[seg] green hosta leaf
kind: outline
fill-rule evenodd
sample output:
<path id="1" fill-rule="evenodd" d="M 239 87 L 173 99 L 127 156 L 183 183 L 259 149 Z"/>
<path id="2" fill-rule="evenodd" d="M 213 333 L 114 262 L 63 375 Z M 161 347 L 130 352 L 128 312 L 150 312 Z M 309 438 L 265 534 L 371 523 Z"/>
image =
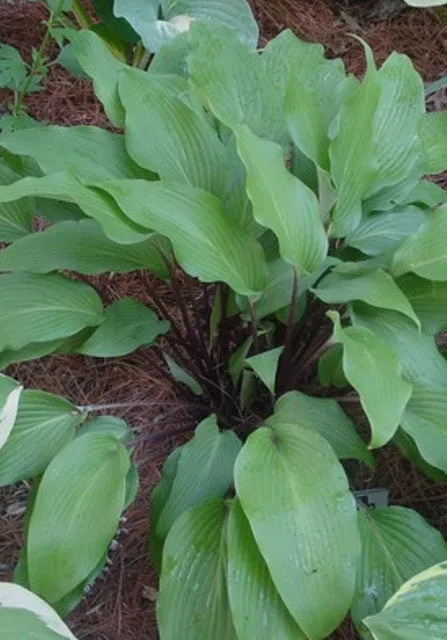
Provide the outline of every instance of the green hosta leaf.
<path id="1" fill-rule="evenodd" d="M 90 30 L 67 30 L 65 34 L 72 44 L 72 51 L 82 69 L 92 80 L 96 95 L 103 105 L 106 113 L 112 124 L 118 127 L 124 127 L 124 110 L 118 94 L 118 75 L 121 70 L 125 69 L 127 65 L 116 59 L 102 38 Z"/>
<path id="2" fill-rule="evenodd" d="M 85 220 L 85 215 L 77 205 L 72 203 L 42 199 L 38 198 L 36 201 L 36 209 L 35 213 L 41 218 L 50 223 L 57 223 L 65 221 L 76 221 Z"/>
<path id="3" fill-rule="evenodd" d="M 348 245 L 356 248 L 368 255 L 375 256 L 388 252 L 393 251 L 409 237 L 416 233 L 421 226 L 427 219 L 426 215 L 418 207 L 406 206 L 407 207 L 394 209 L 392 212 L 377 213 L 369 216 L 359 225 L 355 231 L 346 237 L 346 242 Z"/>
<path id="4" fill-rule="evenodd" d="M 349 302 L 355 300 L 360 300 L 376 307 L 390 309 L 401 312 L 415 322 L 416 326 L 420 326 L 420 322 L 409 301 L 390 275 L 381 269 L 377 269 L 360 275 L 354 275 L 338 273 L 336 269 L 324 278 L 313 292 L 318 298 L 329 304 Z"/>
<path id="5" fill-rule="evenodd" d="M 444 240 L 447 229 L 447 205 L 443 205 L 427 217 L 426 223 L 403 243 L 395 253 L 392 267 L 394 275 L 398 276 L 411 271 L 424 278 L 437 281 L 447 281 L 447 249 Z"/>
<path id="6" fill-rule="evenodd" d="M 160 572 L 162 559 L 162 552 L 164 543 L 164 539 L 159 538 L 156 534 L 158 521 L 160 516 L 169 497 L 172 487 L 177 472 L 178 464 L 183 449 L 183 445 L 173 450 L 166 460 L 163 466 L 160 480 L 151 493 L 150 506 L 150 526 L 149 549 L 151 559 L 154 564 L 157 571 Z"/>
<path id="7" fill-rule="evenodd" d="M 74 335 L 72 338 L 66 338 L 45 342 L 28 344 L 24 347 L 17 350 L 6 349 L 0 353 L 0 370 L 6 369 L 8 367 L 12 364 L 38 359 L 52 353 L 58 353 L 67 352 L 71 353 L 71 349 L 64 350 L 64 346 L 68 346 L 75 337 Z M 85 330 L 89 333 L 89 328 Z"/>
<path id="8" fill-rule="evenodd" d="M 361 404 L 369 420 L 372 432 L 370 448 L 376 448 L 384 445 L 391 439 L 398 427 L 405 407 L 411 395 L 412 385 L 402 378 L 402 367 L 394 351 L 370 330 L 360 327 L 352 327 L 342 328 L 338 313 L 334 312 L 327 312 L 334 323 L 334 340 L 343 344 L 343 368 L 346 378 L 359 394 Z"/>
<path id="9" fill-rule="evenodd" d="M 447 201 L 447 193 L 441 186 L 427 180 L 420 180 L 412 190 L 411 192 L 406 195 L 403 204 L 409 204 L 416 203 L 430 209 L 431 209 Z"/>
<path id="10" fill-rule="evenodd" d="M 90 181 L 111 178 L 139 178 L 147 177 L 147 173 L 132 161 L 126 151 L 124 135 L 110 133 L 103 129 L 92 126 L 81 126 L 63 127 L 55 125 L 19 131 L 1 138 L 0 145 L 13 154 L 31 156 L 37 163 L 44 173 L 48 174 L 63 171 L 68 171 L 74 176 Z"/>
<path id="11" fill-rule="evenodd" d="M 116 242 L 127 244 L 132 244 L 140 242 L 148 238 L 151 234 L 148 230 L 141 227 L 125 216 L 112 198 L 96 189 L 91 189 L 85 186 L 77 179 L 68 173 L 54 173 L 41 178 L 27 177 L 9 186 L 0 187 L 0 202 L 9 202 L 20 199 L 24 196 L 34 195 L 55 200 L 61 200 L 65 202 L 74 203 L 89 216 L 100 222 L 107 236 Z"/>
<path id="12" fill-rule="evenodd" d="M 253 369 L 256 374 L 267 387 L 272 394 L 274 394 L 276 378 L 279 360 L 283 351 L 284 347 L 278 347 L 280 348 L 275 348 L 245 359 L 245 363 Z"/>
<path id="13" fill-rule="evenodd" d="M 344 374 L 342 361 L 343 359 L 343 346 L 340 344 L 336 344 L 323 353 L 318 362 L 318 379 L 322 385 L 327 387 L 334 386 L 340 388 L 349 386 Z"/>
<path id="14" fill-rule="evenodd" d="M 88 326 L 95 326 L 101 323 L 103 319 L 101 301 L 94 290 L 83 283 L 67 279 L 58 275 L 7 274 L 0 276 L 0 297 L 2 301 L 0 312 L 0 324 L 1 328 L 0 349 L 19 349 L 30 343 L 47 341 L 70 336 Z"/>
<path id="15" fill-rule="evenodd" d="M 328 244 L 326 234 L 321 220 L 318 201 L 312 191 L 290 173 L 285 166 L 282 151 L 277 144 L 258 138 L 246 127 L 239 130 L 237 134 L 238 150 L 247 170 L 247 191 L 254 207 L 254 216 L 257 222 L 272 230 L 277 236 L 282 258 L 296 267 L 301 274 L 308 274 L 314 271 L 321 265 L 327 254 Z"/>
<path id="16" fill-rule="evenodd" d="M 362 553 L 357 576 L 356 590 L 351 611 L 354 622 L 358 626 L 365 617 L 379 612 L 388 600 L 403 583 L 417 573 L 440 561 L 447 559 L 447 545 L 439 531 L 433 528 L 416 512 L 410 509 L 395 506 L 372 509 L 361 509 L 359 513 L 359 526 L 362 545 Z"/>
<path id="17" fill-rule="evenodd" d="M 280 596 L 306 636 L 312 638 L 324 637 L 337 627 L 349 608 L 354 589 L 356 568 L 359 552 L 359 541 L 355 506 L 342 468 L 329 444 L 314 430 L 300 424 L 300 417 L 296 416 L 294 424 L 283 424 L 273 416 L 273 425 L 260 428 L 250 435 L 236 461 L 235 470 L 236 491 L 258 546 L 269 568 L 270 574 Z"/>
<path id="18" fill-rule="evenodd" d="M 137 497 L 140 486 L 140 482 L 139 477 L 138 470 L 135 464 L 132 463 L 126 476 L 126 488 L 124 504 L 123 510 L 127 510 L 133 503 Z"/>
<path id="19" fill-rule="evenodd" d="M 189 53 L 189 36 L 188 32 L 184 32 L 162 46 L 152 60 L 148 70 L 149 73 L 173 74 L 185 78 L 188 76 L 188 66 L 187 57 Z"/>
<path id="20" fill-rule="evenodd" d="M 0 587 L 0 622 L 1 628 L 0 635 L 9 640 L 77 640 L 51 607 L 36 595 L 16 584 L 1 582 Z"/>
<path id="21" fill-rule="evenodd" d="M 0 410 L 0 456 L 8 441 L 17 418 L 18 408 L 23 387 L 19 386 L 7 392 L 6 397 L 2 400 L 2 404 Z"/>
<path id="22" fill-rule="evenodd" d="M 233 222 L 224 209 L 222 201 L 210 194 L 186 185 L 164 182 L 153 183 L 136 181 L 117 181 L 96 185 L 113 197 L 131 219 L 166 236 L 171 240 L 176 258 L 186 272 L 206 282 L 224 281 L 237 292 L 247 295 L 256 295 L 263 289 L 265 282 L 265 262 L 261 247 L 257 241 Z"/>
<path id="23" fill-rule="evenodd" d="M 166 334 L 169 329 L 169 323 L 163 320 L 159 320 L 154 312 L 139 302 L 130 298 L 125 298 L 113 303 L 106 309 L 103 322 L 89 338 L 77 349 L 78 353 L 102 358 L 123 356 L 134 351 L 139 347 L 152 345 L 158 336 Z"/>
<path id="24" fill-rule="evenodd" d="M 412 274 L 407 274 L 398 280 L 398 285 L 408 299 L 421 322 L 423 331 L 432 335 L 435 335 L 447 328 L 447 283 L 434 282 L 429 280 L 420 278 Z"/>
<path id="25" fill-rule="evenodd" d="M 26 390 L 21 394 L 16 420 L 4 447 L 0 451 L 0 485 L 6 485 L 41 475 L 58 451 L 74 438 L 75 428 L 82 420 L 82 416 L 71 403 L 64 399 L 55 395 L 38 391 Z"/>
<path id="26" fill-rule="evenodd" d="M 11 242 L 28 234 L 31 233 L 34 213 L 34 203 L 32 199 L 28 198 L 24 198 L 16 202 L 0 204 L 0 242 Z M 0 185 L 8 185 L 21 178 L 4 163 L 0 161 Z"/>
<path id="27" fill-rule="evenodd" d="M 200 423 L 192 440 L 183 447 L 169 495 L 158 518 L 155 535 L 160 539 L 164 539 L 174 523 L 183 512 L 209 498 L 223 497 L 232 484 L 234 463 L 242 444 L 232 431 L 219 431 L 215 416 L 211 416 Z"/>
<path id="28" fill-rule="evenodd" d="M 413 382 L 420 385 L 441 386 L 447 385 L 447 363 L 437 349 L 434 337 L 418 330 L 412 322 L 402 315 L 395 312 L 375 309 L 363 304 L 357 303 L 353 306 L 351 317 L 354 325 L 367 328 L 390 347 L 397 355 L 402 366 L 403 374 Z"/>
<path id="29" fill-rule="evenodd" d="M 192 393 L 199 396 L 203 394 L 203 390 L 201 386 L 197 380 L 190 374 L 176 363 L 175 360 L 165 353 L 162 353 L 170 373 L 173 378 L 177 381 L 183 384 L 192 391 Z"/>
<path id="30" fill-rule="evenodd" d="M 364 622 L 371 632 L 376 640 L 424 640 L 430 638 L 442 640 L 447 634 L 447 616 L 445 608 L 445 601 L 447 593 L 447 563 L 444 562 L 430 568 L 408 580 L 388 602 L 385 607 L 379 614 L 367 618 Z"/>
<path id="31" fill-rule="evenodd" d="M 274 421 L 283 424 L 295 424 L 298 416 L 306 425 L 315 429 L 329 442 L 340 459 L 358 459 L 364 461 L 369 467 L 374 467 L 374 459 L 357 433 L 355 426 L 342 410 L 335 400 L 312 397 L 297 391 L 292 391 L 280 397 L 275 406 Z"/>
<path id="32" fill-rule="evenodd" d="M 169 243 L 157 234 L 152 234 L 147 240 L 131 245 L 123 245 L 110 240 L 104 233 L 99 223 L 94 220 L 81 220 L 60 222 L 41 232 L 32 234 L 17 241 L 12 245 L 0 252 L 0 271 L 26 271 L 32 273 L 46 273 L 60 269 L 66 269 L 90 275 L 111 271 L 121 273 L 145 268 L 161 278 L 167 278 L 169 273 L 160 251 L 169 254 Z"/>
<path id="33" fill-rule="evenodd" d="M 103 434 L 112 436 L 124 443 L 131 439 L 133 435 L 132 430 L 123 419 L 112 416 L 99 416 L 81 425 L 83 427 L 77 431 L 77 437 L 83 436 L 89 434 Z"/>
<path id="34" fill-rule="evenodd" d="M 231 502 L 228 524 L 227 538 L 228 560 L 228 591 L 234 625 L 236 629 L 238 640 L 270 640 L 275 637 L 287 640 L 305 640 L 304 636 L 281 599 L 270 575 L 268 567 L 258 548 L 250 527 L 238 500 L 236 499 Z"/>
<path id="35" fill-rule="evenodd" d="M 48 602 L 57 602 L 85 579 L 101 558 L 114 535 L 124 505 L 126 478 L 129 467 L 129 453 L 113 436 L 91 434 L 74 440 L 55 457 L 46 470 L 41 482 L 31 518 L 28 539 L 28 565 L 30 585 L 33 591 L 42 595 Z"/>
<path id="36" fill-rule="evenodd" d="M 19 383 L 15 380 L 3 374 L 0 374 L 0 408 L 4 405 L 11 391 L 12 391 L 19 386 Z"/>
<path id="37" fill-rule="evenodd" d="M 337 199 L 333 215 L 334 232 L 337 237 L 342 237 L 350 234 L 359 226 L 362 215 L 362 199 L 364 194 L 373 181 L 377 168 L 377 161 L 375 156 L 373 136 L 374 132 L 374 115 L 380 99 L 380 84 L 372 62 L 369 58 L 367 74 L 362 84 L 344 103 L 329 133 L 331 140 L 329 147 L 329 153 L 332 177 L 337 190 Z"/>
<path id="38" fill-rule="evenodd" d="M 249 336 L 235 352 L 233 353 L 228 362 L 228 371 L 232 379 L 234 387 L 238 384 L 241 375 L 243 371 L 246 358 L 251 347 L 253 342 L 253 337 Z"/>
<path id="39" fill-rule="evenodd" d="M 423 458 L 414 441 L 402 428 L 399 428 L 394 437 L 393 442 L 412 463 L 426 476 L 432 480 L 442 483 L 447 484 L 447 474 L 443 472 L 439 469 L 431 465 Z"/>
<path id="40" fill-rule="evenodd" d="M 237 640 L 229 606 L 226 584 L 227 557 L 225 540 L 227 512 L 224 502 L 220 499 L 211 499 L 185 512 L 176 522 L 169 533 L 163 553 L 163 561 L 159 595 L 157 603 L 157 618 L 161 640 L 208 640 L 212 639 L 227 640 Z"/>
<path id="41" fill-rule="evenodd" d="M 130 68 L 120 75 L 119 86 L 120 96 L 126 112 L 126 141 L 129 154 L 140 165 L 157 173 L 162 180 L 171 180 L 201 188 L 217 195 L 224 195 L 227 176 L 225 149 L 216 132 L 208 121 L 205 115 L 188 103 L 187 85 L 180 78 L 146 73 Z M 176 91 L 172 85 L 175 80 Z"/>
<path id="42" fill-rule="evenodd" d="M 421 384 L 413 387 L 413 393 L 402 417 L 401 426 L 413 439 L 422 457 L 431 465 L 447 473 L 447 395 L 445 386 L 439 387 L 433 387 Z"/>
<path id="43" fill-rule="evenodd" d="M 425 173 L 432 174 L 441 173 L 447 169 L 447 112 L 438 112 L 425 114 L 422 122 L 421 133 L 422 142 L 426 158 L 424 167 Z"/>

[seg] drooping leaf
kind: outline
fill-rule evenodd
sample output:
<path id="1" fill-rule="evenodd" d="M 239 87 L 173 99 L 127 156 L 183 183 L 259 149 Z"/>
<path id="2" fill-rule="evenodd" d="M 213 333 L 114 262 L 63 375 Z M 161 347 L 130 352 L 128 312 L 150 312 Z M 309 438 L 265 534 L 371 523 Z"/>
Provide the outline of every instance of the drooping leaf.
<path id="1" fill-rule="evenodd" d="M 283 424 L 295 424 L 298 415 L 301 420 L 314 429 L 329 442 L 340 459 L 360 459 L 370 467 L 374 467 L 374 459 L 359 436 L 353 423 L 342 410 L 335 400 L 312 397 L 297 391 L 292 391 L 281 396 L 275 405 L 274 421 Z"/>
<path id="2" fill-rule="evenodd" d="M 369 420 L 372 433 L 371 437 L 370 448 L 382 446 L 391 439 L 398 427 L 405 407 L 411 395 L 412 385 L 402 378 L 402 367 L 394 351 L 370 330 L 360 327 L 350 327 L 342 328 L 338 313 L 334 312 L 327 312 L 334 323 L 334 340 L 343 344 L 343 370 L 347 379 L 359 394 L 362 406 Z"/>
<path id="3" fill-rule="evenodd" d="M 252 368 L 257 375 L 267 387 L 272 394 L 274 394 L 276 378 L 279 360 L 284 348 L 283 346 L 275 348 L 245 359 L 246 364 Z"/>
<path id="4" fill-rule="evenodd" d="M 340 344 L 335 344 L 322 354 L 318 361 L 318 379 L 322 385 L 328 387 L 333 386 L 341 388 L 349 386 L 343 371 L 343 346 Z"/>
<path id="5" fill-rule="evenodd" d="M 274 232 L 278 239 L 282 258 L 296 267 L 300 275 L 306 275 L 316 270 L 326 257 L 328 246 L 327 238 L 320 216 L 319 204 L 313 192 L 288 171 L 285 166 L 282 152 L 278 144 L 258 138 L 245 126 L 237 131 L 238 151 L 247 169 L 247 191 L 252 202 L 256 221 Z"/>
<path id="6" fill-rule="evenodd" d="M 424 640 L 429 637 L 443 639 L 447 633 L 447 617 L 445 609 L 445 602 L 447 591 L 447 563 L 443 562 L 428 569 L 408 580 L 388 602 L 381 612 L 364 620 L 365 624 L 372 633 L 375 640 L 387 640 L 391 638 L 395 640 Z"/>
<path id="7" fill-rule="evenodd" d="M 0 296 L 2 303 L 0 310 L 0 349 L 19 349 L 32 342 L 43 342 L 71 336 L 86 327 L 99 325 L 103 320 L 101 300 L 92 288 L 78 281 L 70 280 L 58 275 L 6 274 L 0 277 Z"/>
<path id="8" fill-rule="evenodd" d="M 275 637 L 281 638 L 285 640 L 304 640 L 305 636 L 299 628 L 281 599 L 271 578 L 268 567 L 258 548 L 247 519 L 237 499 L 231 502 L 228 523 L 227 539 L 228 559 L 228 591 L 233 621 L 237 634 L 238 640 L 270 640 Z"/>
<path id="9" fill-rule="evenodd" d="M 105 310 L 104 321 L 88 339 L 77 349 L 78 353 L 91 356 L 104 358 L 121 356 L 132 352 L 142 346 L 152 345 L 158 336 L 163 335 L 169 330 L 169 321 L 159 320 L 154 312 L 139 302 L 130 298 L 124 298 L 113 303 Z"/>
<path id="10" fill-rule="evenodd" d="M 421 133 L 422 143 L 425 156 L 424 172 L 428 174 L 437 174 L 447 170 L 447 153 L 446 149 L 447 143 L 447 113 L 442 111 L 438 112 L 430 113 L 425 114 L 422 122 Z"/>
<path id="11" fill-rule="evenodd" d="M 8 441 L 13 428 L 16 421 L 20 399 L 23 390 L 23 386 L 17 386 L 8 392 L 2 403 L 0 410 L 0 456 Z"/>
<path id="12" fill-rule="evenodd" d="M 0 252 L 0 271 L 26 271 L 30 273 L 47 273 L 55 270 L 66 269 L 90 275 L 111 271 L 121 273 L 145 268 L 161 278 L 165 278 L 170 274 L 160 252 L 165 252 L 169 256 L 169 243 L 157 234 L 151 234 L 148 239 L 136 244 L 128 245 L 119 244 L 109 239 L 104 233 L 99 223 L 94 220 L 81 220 L 60 222 L 41 232 L 28 235 Z"/>
<path id="13" fill-rule="evenodd" d="M 418 330 L 414 323 L 401 314 L 391 311 L 377 309 L 361 303 L 354 303 L 351 312 L 351 318 L 355 326 L 364 327 L 373 332 L 377 337 L 388 345 L 398 357 L 402 367 L 403 374 L 412 382 L 419 385 L 428 385 L 436 387 L 447 385 L 447 363 L 437 349 L 434 337 Z"/>
<path id="14" fill-rule="evenodd" d="M 0 585 L 0 622 L 1 628 L 0 635 L 9 640 L 76 640 L 74 636 L 52 608 L 43 600 L 33 593 L 18 585 L 2 581 Z"/>
<path id="15" fill-rule="evenodd" d="M 79 437 L 90 434 L 102 434 L 112 436 L 124 443 L 131 439 L 133 434 L 133 431 L 123 419 L 113 416 L 99 416 L 81 425 L 83 426 L 78 430 L 76 435 Z"/>
<path id="16" fill-rule="evenodd" d="M 174 359 L 167 354 L 163 352 L 163 356 L 168 368 L 171 375 L 175 380 L 185 385 L 189 388 L 192 393 L 199 396 L 203 394 L 203 389 L 198 381 L 189 373 L 184 369 L 178 365 Z"/>
<path id="17" fill-rule="evenodd" d="M 215 416 L 210 416 L 200 423 L 196 430 L 194 438 L 183 447 L 169 495 L 157 520 L 156 534 L 158 538 L 164 539 L 174 523 L 183 512 L 209 498 L 223 497 L 232 483 L 234 463 L 241 446 L 239 439 L 232 431 L 219 431 Z"/>
<path id="18" fill-rule="evenodd" d="M 0 485 L 6 485 L 41 475 L 58 451 L 71 441 L 75 432 L 75 428 L 82 420 L 82 415 L 70 402 L 58 396 L 40 391 L 25 390 L 21 395 L 15 422 L 6 443 L 0 451 Z"/>
<path id="19" fill-rule="evenodd" d="M 437 281 L 447 281 L 447 249 L 443 240 L 447 231 L 447 205 L 443 205 L 429 215 L 425 224 L 414 234 L 408 237 L 406 241 L 399 247 L 394 256 L 392 268 L 395 277 L 411 271 L 424 278 Z"/>
<path id="20" fill-rule="evenodd" d="M 425 332 L 431 335 L 435 335 L 447 328 L 447 283 L 434 282 L 429 280 L 420 278 L 412 274 L 407 274 L 398 280 L 398 285 L 408 299 L 421 322 L 422 328 Z"/>
<path id="21" fill-rule="evenodd" d="M 16 202 L 9 203 L 5 202 L 0 204 L 0 242 L 11 242 L 32 232 L 32 226 L 34 211 L 34 204 L 32 198 L 24 198 Z M 19 179 L 20 175 L 16 174 L 6 163 L 0 161 L 0 185 L 8 185 Z"/>
<path id="22" fill-rule="evenodd" d="M 261 247 L 253 237 L 236 225 L 226 213 L 221 200 L 210 194 L 186 185 L 179 185 L 169 182 L 157 182 L 117 180 L 96 185 L 113 197 L 126 214 L 134 221 L 167 236 L 171 240 L 176 258 L 186 272 L 206 282 L 224 281 L 237 292 L 247 295 L 257 294 L 263 289 L 265 282 L 265 262 Z"/>
<path id="23" fill-rule="evenodd" d="M 125 500 L 126 476 L 129 469 L 129 453 L 113 436 L 91 434 L 74 440 L 59 452 L 47 468 L 42 479 L 31 518 L 28 539 L 28 565 L 30 585 L 34 592 L 41 594 L 48 602 L 57 602 L 85 579 L 101 558 L 114 535 Z"/>
<path id="24" fill-rule="evenodd" d="M 75 336 L 71 338 L 65 338 L 38 343 L 31 343 L 17 350 L 7 349 L 3 350 L 0 354 L 0 370 L 4 370 L 12 364 L 38 359 L 52 353 L 71 352 L 71 349 L 65 350 L 64 345 L 68 345 Z M 88 327 L 85 331 L 89 331 Z"/>
<path id="25" fill-rule="evenodd" d="M 300 417 L 296 416 L 294 424 L 281 425 L 279 420 L 272 425 L 260 428 L 250 435 L 239 455 L 235 467 L 236 492 L 249 523 L 258 546 L 269 568 L 270 574 L 280 596 L 306 636 L 312 638 L 326 637 L 342 620 L 350 604 L 354 590 L 356 566 L 360 549 L 355 506 L 342 468 L 329 444 L 315 430 L 305 426 L 300 427 Z"/>
<path id="26" fill-rule="evenodd" d="M 31 156 L 37 163 L 44 173 L 49 174 L 68 170 L 73 176 L 91 181 L 112 178 L 141 178 L 148 177 L 147 173 L 128 156 L 123 135 L 111 133 L 103 129 L 92 126 L 78 126 L 64 127 L 55 125 L 19 131 L 9 135 L 1 136 L 0 145 L 13 154 Z"/>
<path id="27" fill-rule="evenodd" d="M 312 289 L 313 293 L 320 299 L 329 304 L 350 302 L 354 300 L 360 300 L 376 307 L 395 310 L 407 316 L 419 327 L 420 321 L 407 298 L 390 275 L 381 269 L 377 269 L 360 275 L 354 275 L 338 273 L 336 268 L 320 282 L 317 288 Z"/>
<path id="28" fill-rule="evenodd" d="M 183 513 L 170 530 L 163 553 L 163 560 L 159 594 L 157 604 L 157 618 L 161 640 L 209 640 L 213 638 L 221 640 L 237 640 L 230 611 L 226 586 L 226 547 L 225 543 L 227 510 L 222 499 L 215 498 L 206 501 Z"/>
<path id="29" fill-rule="evenodd" d="M 116 242 L 127 244 L 133 244 L 144 241 L 152 234 L 148 231 L 127 218 L 112 198 L 96 189 L 91 189 L 85 186 L 69 173 L 54 173 L 40 178 L 28 177 L 8 186 L 0 187 L 0 202 L 9 202 L 17 200 L 25 196 L 34 195 L 55 200 L 61 200 L 65 202 L 74 203 L 89 216 L 100 222 L 107 236 Z"/>
<path id="30" fill-rule="evenodd" d="M 445 484 L 447 484 L 447 474 L 443 472 L 439 469 L 429 464 L 422 456 L 414 440 L 400 427 L 393 438 L 393 443 L 396 444 L 404 455 L 426 476 L 432 480 Z"/>
<path id="31" fill-rule="evenodd" d="M 430 526 L 415 510 L 394 506 L 392 507 L 378 507 L 374 509 L 360 509 L 359 514 L 359 526 L 362 545 L 362 552 L 358 570 L 356 590 L 351 610 L 351 614 L 357 627 L 365 617 L 379 612 L 388 600 L 403 583 L 417 573 L 440 561 L 447 559 L 447 545 L 439 531 Z"/>
<path id="32" fill-rule="evenodd" d="M 346 237 L 346 243 L 350 246 L 354 247 L 367 254 L 373 256 L 396 250 L 407 238 L 416 233 L 421 226 L 426 220 L 426 216 L 422 210 L 417 207 L 411 206 L 407 206 L 404 208 L 397 208 L 390 212 L 377 213 L 369 216 L 357 227 L 355 231 Z"/>
<path id="33" fill-rule="evenodd" d="M 225 148 L 203 112 L 189 104 L 187 84 L 181 78 L 147 73 L 130 68 L 120 74 L 119 87 L 120 96 L 126 112 L 126 144 L 130 155 L 140 165 L 158 174 L 162 180 L 170 180 L 191 185 L 221 196 L 225 195 L 227 175 Z"/>

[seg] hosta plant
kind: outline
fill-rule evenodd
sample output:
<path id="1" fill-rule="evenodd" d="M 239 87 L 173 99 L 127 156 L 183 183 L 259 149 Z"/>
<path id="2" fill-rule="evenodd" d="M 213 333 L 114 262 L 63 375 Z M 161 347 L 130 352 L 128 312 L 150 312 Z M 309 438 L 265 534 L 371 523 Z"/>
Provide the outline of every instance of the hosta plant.
<path id="1" fill-rule="evenodd" d="M 392 54 L 379 70 L 366 44 L 367 71 L 362 81 L 347 75 L 341 60 L 326 60 L 321 47 L 304 43 L 287 30 L 260 51 L 250 49 L 229 28 L 193 21 L 186 32 L 157 54 L 148 73 L 119 63 L 96 35 L 72 37 L 79 63 L 89 75 L 112 123 L 125 133 L 112 133 L 92 127 L 41 127 L 1 136 L 0 240 L 10 245 L 0 252 L 0 366 L 55 353 L 82 354 L 95 358 L 124 357 L 139 347 L 155 345 L 161 373 L 175 381 L 176 393 L 198 418 L 194 436 L 170 454 L 151 498 L 150 556 L 160 573 L 157 619 L 162 640 L 228 640 L 325 638 L 350 614 L 361 633 L 381 639 L 427 637 L 413 623 L 415 610 L 423 628 L 432 620 L 433 598 L 445 596 L 445 567 L 414 576 L 447 559 L 447 547 L 442 535 L 413 510 L 395 506 L 357 509 L 343 460 L 353 458 L 374 467 L 373 451 L 393 443 L 431 476 L 445 482 L 447 471 L 446 410 L 447 365 L 436 338 L 447 326 L 447 208 L 444 191 L 423 177 L 446 169 L 446 114 L 425 114 L 423 84 L 406 55 Z M 96 407 L 74 405 L 50 394 L 23 389 L 6 375 L 0 378 L 3 410 L 0 416 L 0 484 L 32 479 L 25 529 L 25 543 L 14 579 L 64 615 L 82 598 L 85 589 L 101 570 L 123 511 L 135 496 L 138 477 L 131 455 L 135 440 L 129 427 L 114 416 L 90 417 Z M 129 297 L 104 305 L 86 275 L 139 271 L 150 306 Z M 371 430 L 366 445 L 346 410 Z M 154 279 L 164 280 L 169 300 L 160 296 Z M 173 424 L 167 436 L 194 429 Z M 444 611 L 435 622 L 445 629 Z"/>

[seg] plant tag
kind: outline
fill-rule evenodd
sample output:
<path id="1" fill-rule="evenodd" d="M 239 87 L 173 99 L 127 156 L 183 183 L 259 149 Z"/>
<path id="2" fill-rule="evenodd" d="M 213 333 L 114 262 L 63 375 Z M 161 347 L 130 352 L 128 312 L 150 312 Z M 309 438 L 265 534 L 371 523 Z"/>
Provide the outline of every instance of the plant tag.
<path id="1" fill-rule="evenodd" d="M 384 507 L 388 506 L 389 490 L 381 488 L 371 489 L 359 491 L 354 491 L 353 494 L 356 500 L 358 509 L 361 506 L 365 506 L 369 508 Z"/>

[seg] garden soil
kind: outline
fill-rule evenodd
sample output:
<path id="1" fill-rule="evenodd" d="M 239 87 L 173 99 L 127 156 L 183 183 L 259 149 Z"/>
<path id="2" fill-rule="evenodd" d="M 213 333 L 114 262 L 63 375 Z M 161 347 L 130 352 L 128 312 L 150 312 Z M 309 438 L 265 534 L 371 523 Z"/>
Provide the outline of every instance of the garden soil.
<path id="1" fill-rule="evenodd" d="M 162 362 L 149 350 L 142 349 L 131 356 L 105 361 L 81 357 L 54 356 L 12 367 L 8 373 L 18 378 L 28 387 L 42 389 L 69 397 L 76 405 L 95 404 L 124 404 L 109 411 L 128 420 L 138 434 L 157 433 L 150 445 L 141 442 L 134 452 L 142 481 L 139 496 L 121 524 L 107 570 L 68 621 L 79 640 L 156 640 L 155 606 L 157 583 L 147 559 L 148 499 L 151 488 L 158 479 L 164 458 L 179 440 L 160 436 L 164 431 L 191 426 L 198 419 L 193 409 L 184 404 L 160 373 Z M 261 27 L 262 37 L 265 42 L 284 28 L 292 28 L 302 39 L 325 44 L 329 57 L 342 56 L 352 73 L 361 74 L 364 70 L 364 61 L 360 44 L 351 34 L 361 36 L 371 45 L 380 63 L 394 50 L 407 53 L 425 81 L 434 81 L 446 73 L 447 27 L 440 12 L 406 9 L 384 19 L 377 19 L 377 2 L 359 1 L 331 2 L 327 0 L 251 0 Z M 391 490 L 390 499 L 393 504 L 410 506 L 418 510 L 433 524 L 447 533 L 447 488 L 426 479 L 391 446 L 378 454 L 377 470 L 374 475 L 367 475 L 364 469 L 355 473 L 357 488 L 388 486 Z M 107 125 L 106 117 L 86 81 L 70 77 L 56 65 L 51 67 L 44 92 L 29 97 L 27 103 L 31 114 L 41 120 L 62 125 L 81 124 Z M 0 41 L 17 46 L 27 60 L 41 41 L 46 10 L 40 3 L 15 0 L 0 0 Z M 22 520 L 27 487 L 22 485 L 2 490 L 0 494 L 0 580 L 8 580 L 22 541 Z M 147 287 L 140 273 L 94 278 L 92 283 L 107 301 L 130 295 L 148 304 Z M 348 620 L 332 638 L 351 640 L 356 637 Z M 430 100 L 429 109 L 445 108 L 446 96 L 440 92 Z M 155 281 L 151 283 L 170 305 L 169 295 L 161 284 Z M 5 90 L 0 95 L 0 108 L 11 98 Z M 445 176 L 438 181 L 446 184 Z"/>

